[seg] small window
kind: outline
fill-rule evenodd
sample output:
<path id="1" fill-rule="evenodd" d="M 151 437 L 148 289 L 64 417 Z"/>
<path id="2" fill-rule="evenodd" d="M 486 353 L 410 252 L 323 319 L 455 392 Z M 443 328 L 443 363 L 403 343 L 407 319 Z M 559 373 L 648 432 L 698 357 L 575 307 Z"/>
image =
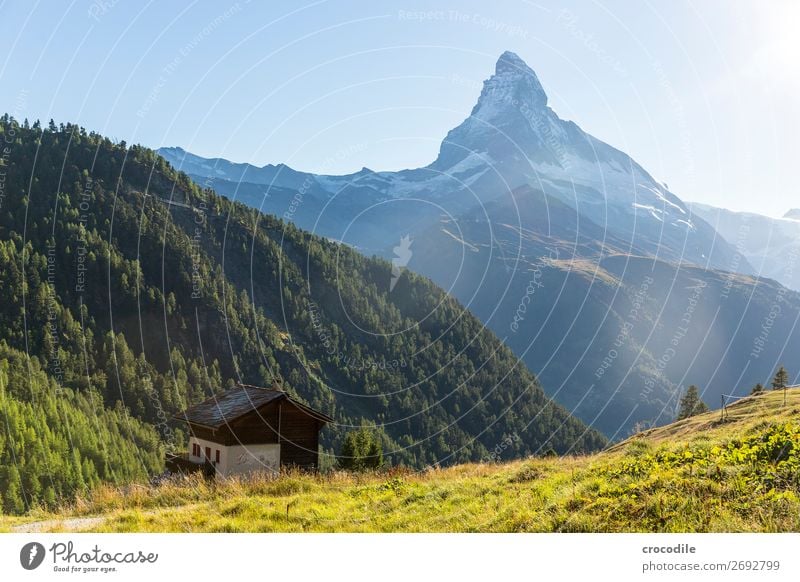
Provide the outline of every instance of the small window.
<path id="1" fill-rule="evenodd" d="M 211 459 L 211 451 L 210 447 L 205 447 L 205 457 L 207 461 L 210 461 Z"/>
<path id="2" fill-rule="evenodd" d="M 216 450 L 215 453 L 215 461 L 218 465 L 220 461 L 220 450 Z"/>

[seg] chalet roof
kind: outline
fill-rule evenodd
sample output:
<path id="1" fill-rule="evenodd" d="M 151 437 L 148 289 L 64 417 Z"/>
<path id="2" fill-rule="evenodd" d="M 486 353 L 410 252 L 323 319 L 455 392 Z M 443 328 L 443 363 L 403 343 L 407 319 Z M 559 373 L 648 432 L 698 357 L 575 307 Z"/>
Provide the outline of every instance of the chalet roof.
<path id="1" fill-rule="evenodd" d="M 333 419 L 322 413 L 314 410 L 293 399 L 284 391 L 247 385 L 241 385 L 220 394 L 215 395 L 175 415 L 177 419 L 211 428 L 219 428 L 271 402 L 286 399 L 313 417 L 324 422 L 333 422 Z"/>

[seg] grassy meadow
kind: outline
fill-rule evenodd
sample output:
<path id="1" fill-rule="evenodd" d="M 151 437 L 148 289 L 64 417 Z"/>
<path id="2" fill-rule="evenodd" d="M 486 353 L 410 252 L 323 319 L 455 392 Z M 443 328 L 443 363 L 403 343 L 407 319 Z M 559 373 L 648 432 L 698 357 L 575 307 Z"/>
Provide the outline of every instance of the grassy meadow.
<path id="1" fill-rule="evenodd" d="M 792 389 L 785 407 L 783 392 L 771 392 L 742 400 L 728 408 L 728 417 L 723 422 L 717 410 L 639 434 L 599 454 L 561 458 L 538 458 L 495 464 L 469 464 L 417 473 L 398 469 L 368 474 L 331 473 L 322 475 L 286 474 L 274 480 L 263 477 L 215 482 L 189 477 L 156 486 L 100 487 L 57 513 L 33 512 L 23 517 L 0 517 L 0 531 L 195 532 L 719 532 L 800 531 L 800 390 Z"/>

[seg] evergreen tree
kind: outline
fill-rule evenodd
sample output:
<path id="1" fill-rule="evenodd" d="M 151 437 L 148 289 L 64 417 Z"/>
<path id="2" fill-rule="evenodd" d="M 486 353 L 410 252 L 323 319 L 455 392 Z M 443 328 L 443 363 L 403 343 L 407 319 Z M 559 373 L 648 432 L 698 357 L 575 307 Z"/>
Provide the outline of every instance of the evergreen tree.
<path id="1" fill-rule="evenodd" d="M 382 445 L 379 439 L 372 429 L 364 427 L 356 431 L 351 431 L 345 436 L 339 459 L 339 467 L 346 470 L 357 471 L 362 471 L 380 468 L 383 464 L 383 458 Z"/>
<path id="2" fill-rule="evenodd" d="M 772 386 L 773 390 L 780 390 L 788 387 L 789 377 L 787 371 L 782 365 L 777 372 L 772 382 Z"/>
<path id="3" fill-rule="evenodd" d="M 369 444 L 367 451 L 366 462 L 367 466 L 377 469 L 383 466 L 383 447 L 378 437 L 374 437 Z"/>
<path id="4" fill-rule="evenodd" d="M 761 383 L 757 383 L 754 387 L 751 392 L 751 395 L 757 395 L 761 394 L 765 392 L 765 390 L 762 384 Z"/>
<path id="5" fill-rule="evenodd" d="M 685 419 L 708 411 L 708 406 L 701 400 L 698 389 L 695 385 L 691 385 L 681 399 L 679 411 L 677 416 L 677 420 Z"/>
<path id="6" fill-rule="evenodd" d="M 0 512 L 18 514 L 35 507 L 55 508 L 60 502 L 71 500 L 75 494 L 104 482 L 121 484 L 132 481 L 141 481 L 163 469 L 163 451 L 155 430 L 150 426 L 131 418 L 125 409 L 105 409 L 99 396 L 95 399 L 91 391 L 85 394 L 61 387 L 48 377 L 38 360 L 10 348 L 0 340 L 0 428 L 0 503 Z"/>

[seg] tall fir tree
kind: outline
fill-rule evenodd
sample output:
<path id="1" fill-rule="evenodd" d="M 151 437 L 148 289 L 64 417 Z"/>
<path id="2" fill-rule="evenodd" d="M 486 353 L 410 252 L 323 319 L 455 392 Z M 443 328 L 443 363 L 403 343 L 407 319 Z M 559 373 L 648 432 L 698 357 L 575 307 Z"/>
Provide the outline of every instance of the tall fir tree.
<path id="1" fill-rule="evenodd" d="M 681 398 L 679 411 L 677 416 L 677 420 L 680 420 L 694 416 L 708 411 L 708 406 L 702 400 L 700 397 L 698 388 L 694 385 L 690 385 L 683 397 Z"/>
<path id="2" fill-rule="evenodd" d="M 775 390 L 780 390 L 788 387 L 789 376 L 787 371 L 782 365 L 777 372 L 772 382 L 772 388 Z"/>

